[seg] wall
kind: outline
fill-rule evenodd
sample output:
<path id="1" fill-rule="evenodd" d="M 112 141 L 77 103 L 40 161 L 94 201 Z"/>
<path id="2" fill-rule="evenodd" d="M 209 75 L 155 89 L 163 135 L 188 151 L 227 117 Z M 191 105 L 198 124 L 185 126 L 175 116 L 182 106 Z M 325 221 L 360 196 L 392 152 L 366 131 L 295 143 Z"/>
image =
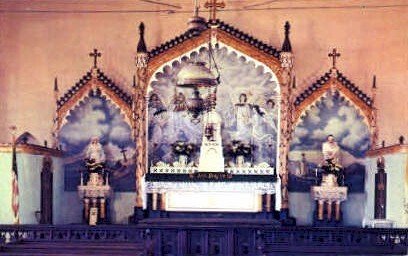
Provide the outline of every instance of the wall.
<path id="1" fill-rule="evenodd" d="M 20 224 L 37 224 L 38 222 L 35 215 L 35 212 L 41 210 L 41 191 L 40 187 L 41 181 L 42 155 L 32 155 L 24 153 L 17 153 L 18 182 L 19 186 L 19 202 L 20 206 L 19 211 Z M 0 160 L 1 166 L 0 173 L 1 177 L 0 186 L 0 206 L 1 204 L 0 213 L 0 224 L 13 224 L 14 218 L 11 207 L 11 200 L 12 196 L 11 189 L 11 183 L 12 177 L 11 173 L 12 159 L 12 152 L 0 153 Z"/>
<path id="2" fill-rule="evenodd" d="M 52 95 L 53 79 L 58 75 L 61 90 L 65 91 L 91 67 L 92 62 L 87 54 L 95 47 L 102 51 L 101 68 L 117 82 L 128 89 L 135 71 L 134 57 L 137 40 L 137 24 L 143 20 L 146 25 L 146 39 L 149 49 L 185 31 L 187 19 L 190 15 L 191 5 L 190 1 L 183 1 L 183 12 L 170 13 L 162 12 L 102 12 L 108 10 L 144 10 L 148 7 L 156 11 L 155 6 L 120 1 L 116 4 L 110 1 L 101 0 L 96 7 L 87 1 L 83 4 L 59 1 L 55 3 L 48 1 L 2 1 L 0 8 L 5 11 L 0 13 L 0 94 L 2 98 L 0 114 L 0 141 L 8 141 L 10 137 L 6 129 L 13 123 L 22 131 L 28 130 L 41 141 L 45 139 L 50 140 L 51 121 L 55 106 Z M 227 2 L 227 11 L 220 13 L 218 17 L 266 42 L 279 48 L 283 39 L 283 24 L 288 19 L 292 24 L 291 39 L 296 59 L 296 75 L 300 89 L 305 88 L 330 68 L 330 62 L 326 55 L 332 47 L 337 47 L 342 55 L 338 62 L 339 69 L 366 92 L 369 92 L 372 75 L 377 74 L 380 130 L 380 140 L 393 141 L 403 133 L 406 137 L 407 124 L 402 116 L 408 116 L 408 91 L 403 89 L 407 80 L 408 52 L 408 35 L 404 24 L 408 24 L 407 7 L 403 5 L 404 1 L 387 0 L 387 5 L 395 4 L 397 7 L 374 8 L 369 6 L 379 6 L 384 5 L 383 1 L 376 0 L 368 2 L 358 1 L 367 8 L 330 8 L 337 5 L 331 1 L 313 1 L 314 5 L 324 8 L 304 8 L 288 9 L 284 6 L 276 9 L 240 11 L 239 2 Z M 83 10 L 103 10 L 99 13 L 72 13 L 70 9 Z M 48 11 L 35 13 L 23 12 L 30 9 Z M 345 5 L 350 5 L 357 1 L 341 1 Z"/>
<path id="3" fill-rule="evenodd" d="M 0 196 L 0 206 L 1 204 L 0 213 L 0 224 L 13 224 L 13 215 L 11 206 L 12 188 L 11 184 L 12 174 L 11 169 L 12 157 L 11 153 L 2 152 L 0 155 Z"/>

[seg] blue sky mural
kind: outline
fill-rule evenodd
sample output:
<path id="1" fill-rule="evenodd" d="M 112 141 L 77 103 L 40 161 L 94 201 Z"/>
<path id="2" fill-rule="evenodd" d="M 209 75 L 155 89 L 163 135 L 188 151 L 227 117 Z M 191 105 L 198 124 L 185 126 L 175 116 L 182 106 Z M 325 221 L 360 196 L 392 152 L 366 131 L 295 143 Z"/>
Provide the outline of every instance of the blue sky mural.
<path id="1" fill-rule="evenodd" d="M 329 134 L 333 134 L 341 149 L 341 154 L 340 158 L 341 164 L 345 169 L 345 183 L 349 188 L 350 192 L 364 192 L 364 182 L 365 168 L 363 163 L 365 152 L 369 149 L 370 133 L 363 117 L 359 114 L 357 109 L 341 96 L 337 93 L 333 95 L 329 92 L 324 97 L 319 100 L 315 105 L 310 108 L 295 129 L 293 138 L 291 144 L 290 161 L 290 173 L 289 190 L 297 192 L 310 192 L 310 187 L 315 181 L 316 167 L 323 162 L 323 157 L 321 151 L 321 147 L 326 138 Z M 300 175 L 299 170 L 302 152 L 304 153 L 307 161 L 307 172 Z"/>
<path id="2" fill-rule="evenodd" d="M 110 173 L 110 182 L 113 187 L 114 191 L 135 191 L 135 146 L 131 136 L 131 128 L 125 121 L 123 116 L 118 108 L 101 95 L 97 93 L 92 94 L 72 110 L 67 118 L 67 122 L 60 131 L 59 138 L 65 152 L 67 153 L 65 159 L 65 189 L 69 191 L 75 191 L 80 181 L 80 170 L 86 170 L 84 163 L 85 152 L 91 138 L 97 136 L 103 146 L 106 157 L 106 167 Z"/>
<path id="3" fill-rule="evenodd" d="M 240 56 L 237 52 L 229 50 L 224 46 L 214 49 L 215 60 L 220 70 L 221 78 L 221 83 L 218 87 L 217 94 L 217 103 L 216 110 L 222 118 L 222 138 L 224 147 L 234 140 L 238 140 L 255 145 L 252 159 L 247 159 L 255 164 L 263 162 L 275 165 L 276 159 L 278 112 L 278 103 L 276 99 L 279 93 L 277 82 L 270 72 L 246 57 Z M 192 122 L 191 117 L 186 111 L 178 111 L 184 105 L 175 103 L 175 95 L 188 99 L 192 97 L 193 89 L 181 89 L 176 86 L 178 71 L 190 61 L 198 60 L 208 62 L 208 50 L 205 46 L 197 51 L 192 52 L 188 57 L 184 57 L 179 61 L 175 61 L 164 67 L 162 71 L 155 74 L 155 79 L 151 84 L 149 99 L 149 126 L 148 130 L 149 148 L 149 163 L 153 164 L 162 161 L 170 163 L 176 160 L 171 150 L 171 144 L 179 140 L 185 141 L 196 144 L 198 148 L 201 143 L 202 135 L 202 124 L 198 122 Z M 189 160 L 197 161 L 198 153 Z M 201 91 L 202 95 L 207 92 Z"/>

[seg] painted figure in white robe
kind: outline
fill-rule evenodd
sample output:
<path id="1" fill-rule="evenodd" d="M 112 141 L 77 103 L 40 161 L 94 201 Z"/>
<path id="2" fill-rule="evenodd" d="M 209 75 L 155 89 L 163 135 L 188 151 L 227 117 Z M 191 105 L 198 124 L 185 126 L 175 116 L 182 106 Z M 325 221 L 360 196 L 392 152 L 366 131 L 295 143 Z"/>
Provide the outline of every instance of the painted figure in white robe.
<path id="1" fill-rule="evenodd" d="M 234 108 L 236 121 L 237 140 L 246 141 L 248 141 L 250 137 L 251 133 L 251 108 L 250 104 L 247 103 L 247 96 L 245 93 L 241 93 L 239 97 L 239 102 L 235 104 L 235 110 Z"/>

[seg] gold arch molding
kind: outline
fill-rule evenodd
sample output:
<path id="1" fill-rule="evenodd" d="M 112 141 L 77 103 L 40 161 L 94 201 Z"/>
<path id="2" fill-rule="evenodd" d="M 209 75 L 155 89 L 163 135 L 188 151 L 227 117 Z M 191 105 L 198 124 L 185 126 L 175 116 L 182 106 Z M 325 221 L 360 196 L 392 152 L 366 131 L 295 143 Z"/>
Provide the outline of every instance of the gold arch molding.
<path id="1" fill-rule="evenodd" d="M 324 83 L 321 87 L 316 90 L 297 106 L 295 107 L 294 116 L 294 120 L 293 125 L 296 126 L 300 121 L 301 116 L 303 116 L 308 109 L 312 106 L 326 94 L 327 91 L 329 94 L 333 87 L 337 91 L 349 101 L 360 113 L 362 115 L 367 126 L 370 127 L 371 121 L 373 117 L 373 108 L 368 106 L 366 103 L 349 90 L 335 78 L 331 78 Z"/>
<path id="2" fill-rule="evenodd" d="M 132 119 L 132 110 L 130 106 L 121 98 L 107 86 L 102 82 L 93 76 L 89 81 L 85 84 L 66 102 L 57 110 L 57 132 L 67 123 L 67 119 L 70 114 L 70 111 L 75 109 L 84 99 L 88 98 L 91 91 L 95 91 L 99 89 L 102 95 L 106 97 L 106 99 L 119 109 L 121 114 L 124 116 L 125 123 L 126 121 L 131 128 L 133 126 Z"/>
<path id="3" fill-rule="evenodd" d="M 141 88 L 144 95 L 147 95 L 148 91 L 147 91 L 150 84 L 154 79 L 154 74 L 159 71 L 162 66 L 183 55 L 209 42 L 211 33 L 210 29 L 204 31 L 198 36 L 190 39 L 181 43 L 161 54 L 155 56 L 149 60 L 147 72 L 147 82 L 144 88 Z M 217 41 L 224 44 L 264 65 L 271 70 L 278 80 L 279 92 L 281 92 L 281 85 L 283 80 L 280 63 L 279 59 L 262 51 L 248 43 L 238 39 L 235 37 L 221 30 L 217 29 L 216 34 Z"/>

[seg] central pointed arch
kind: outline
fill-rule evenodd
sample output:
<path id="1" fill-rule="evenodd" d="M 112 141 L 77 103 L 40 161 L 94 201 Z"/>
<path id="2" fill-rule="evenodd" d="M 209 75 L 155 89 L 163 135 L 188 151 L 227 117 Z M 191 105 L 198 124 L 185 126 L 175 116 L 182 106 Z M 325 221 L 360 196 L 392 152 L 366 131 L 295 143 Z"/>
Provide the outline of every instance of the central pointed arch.
<path id="1" fill-rule="evenodd" d="M 275 118 L 272 125 L 277 134 L 269 139 L 273 141 L 270 147 L 273 156 L 258 157 L 265 160 L 268 157 L 268 162 L 272 161 L 273 165 L 278 168 L 278 145 L 279 141 L 280 91 L 280 84 L 276 74 L 268 65 L 224 43 L 220 40 L 214 50 L 215 61 L 220 65 L 221 83 L 217 91 L 221 104 L 229 101 L 229 109 L 235 105 L 240 94 L 245 93 L 248 97 L 248 101 L 260 108 L 265 109 L 267 105 L 268 100 L 271 100 L 273 105 Z M 145 96 L 149 99 L 153 95 L 158 98 L 161 106 L 160 110 L 155 109 L 155 114 L 167 110 L 173 98 L 173 88 L 176 89 L 175 82 L 178 70 L 190 60 L 195 60 L 197 59 L 206 61 L 208 57 L 208 42 L 204 42 L 190 51 L 186 51 L 158 67 L 150 76 Z M 193 132 L 189 133 L 188 131 L 197 131 L 201 135 L 201 129 L 197 124 L 195 128 L 188 122 L 183 125 L 183 133 L 189 134 L 188 139 L 199 143 L 200 137 Z M 251 141 L 268 137 L 265 134 L 257 133 L 253 128 Z M 226 122 L 232 119 L 227 117 L 232 113 L 225 110 L 225 108 L 218 108 Z M 176 136 L 178 131 L 170 132 L 159 132 L 160 134 L 165 133 L 172 137 Z M 232 136 L 226 135 L 227 131 L 222 137 L 227 141 L 232 140 Z M 147 140 L 153 139 L 151 135 L 154 131 L 148 130 Z M 264 91 L 264 96 L 257 95 L 259 89 Z M 148 109 L 147 120 L 152 119 Z M 263 115 L 262 110 L 258 109 L 259 113 Z M 248 74 L 248 80 L 243 74 Z M 224 129 L 228 131 L 226 123 Z M 147 105 L 152 100 L 147 100 Z M 150 157 L 148 164 L 152 162 Z M 148 120 L 148 129 L 150 128 Z M 162 95 L 161 99 L 158 95 Z"/>

